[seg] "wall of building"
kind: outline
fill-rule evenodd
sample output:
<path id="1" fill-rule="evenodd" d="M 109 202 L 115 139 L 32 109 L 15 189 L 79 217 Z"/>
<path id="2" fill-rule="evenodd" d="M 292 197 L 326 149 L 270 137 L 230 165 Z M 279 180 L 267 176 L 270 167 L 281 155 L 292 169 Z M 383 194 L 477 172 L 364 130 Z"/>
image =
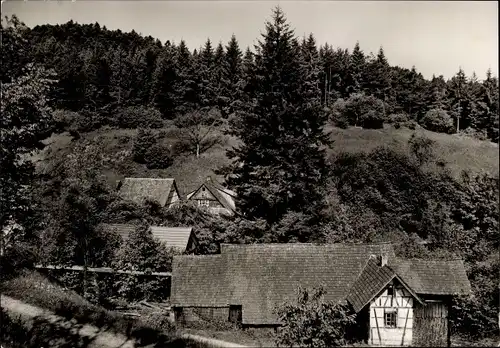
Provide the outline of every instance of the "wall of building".
<path id="1" fill-rule="evenodd" d="M 229 307 L 186 307 L 182 308 L 174 308 L 176 322 L 182 324 L 209 321 L 222 322 L 227 323 L 229 319 Z"/>
<path id="2" fill-rule="evenodd" d="M 432 300 L 432 302 L 426 302 L 425 307 L 417 303 L 414 310 L 414 336 L 413 345 L 423 347 L 446 347 L 449 343 L 449 333 L 448 310 L 449 302 L 442 300 Z"/>
<path id="3" fill-rule="evenodd" d="M 386 288 L 381 294 L 371 301 L 369 306 L 370 312 L 370 320 L 369 343 L 372 345 L 385 346 L 407 346 L 412 344 L 413 332 L 413 304 L 414 300 L 411 294 L 396 281 Z M 395 327 L 386 326 L 386 313 L 395 313 Z M 393 286 L 392 295 L 388 292 L 390 286 Z"/>

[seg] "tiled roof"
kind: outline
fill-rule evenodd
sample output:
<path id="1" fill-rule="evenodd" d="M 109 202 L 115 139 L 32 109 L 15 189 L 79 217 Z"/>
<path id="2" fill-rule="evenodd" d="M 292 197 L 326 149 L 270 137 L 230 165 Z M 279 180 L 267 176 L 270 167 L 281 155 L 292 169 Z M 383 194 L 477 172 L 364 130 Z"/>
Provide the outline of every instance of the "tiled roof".
<path id="1" fill-rule="evenodd" d="M 435 261 L 415 259 L 395 259 L 389 262 L 389 266 L 401 277 L 412 290 L 418 294 L 439 295 L 469 294 L 471 291 L 470 284 L 468 280 L 462 260 L 442 261 L 443 260 Z"/>
<path id="2" fill-rule="evenodd" d="M 120 196 L 124 199 L 130 200 L 136 203 L 141 204 L 144 200 L 148 199 L 156 201 L 162 206 L 165 206 L 170 197 L 172 189 L 176 189 L 175 180 L 171 178 L 164 179 L 158 178 L 125 178 L 119 192 Z"/>
<path id="3" fill-rule="evenodd" d="M 295 243 L 293 244 L 271 244 L 221 245 L 221 254 L 216 256 L 179 256 L 174 258 L 172 286 L 172 306 L 217 306 L 242 305 L 242 324 L 278 324 L 274 308 L 287 300 L 295 300 L 299 286 L 310 288 L 323 285 L 326 291 L 325 300 L 334 302 L 347 300 L 359 311 L 395 277 L 420 301 L 419 295 L 424 294 L 449 295 L 470 292 L 470 286 L 462 261 L 433 261 L 396 259 L 391 244 L 324 244 L 320 245 Z M 388 265 L 380 267 L 377 260 L 369 256 L 384 254 L 388 255 Z"/>
<path id="4" fill-rule="evenodd" d="M 188 245 L 189 239 L 192 233 L 192 227 L 169 227 L 151 226 L 151 231 L 154 237 L 162 242 L 166 243 L 167 247 L 173 247 L 178 249 L 184 252 Z M 111 230 L 119 234 L 123 240 L 127 240 L 131 232 L 135 230 L 136 226 L 129 224 L 101 224 L 106 230 L 111 231 Z"/>
<path id="5" fill-rule="evenodd" d="M 396 274 L 392 269 L 386 266 L 379 266 L 377 259 L 373 257 L 370 257 L 367 262 L 365 267 L 349 291 L 347 297 L 347 299 L 351 304 L 356 312 L 358 312 L 369 302 L 394 278 Z"/>
<path id="6" fill-rule="evenodd" d="M 177 248 L 185 251 L 188 245 L 189 239 L 192 233 L 192 227 L 169 227 L 151 226 L 151 229 L 153 236 L 162 242 L 166 243 L 167 246 Z"/>
<path id="7" fill-rule="evenodd" d="M 190 256 L 174 256 L 172 268 L 172 279 L 171 306 L 196 307 L 223 307 L 228 305 L 228 293 L 225 279 L 226 263 L 222 255 L 200 256 L 188 255 Z"/>
<path id="8" fill-rule="evenodd" d="M 213 179 L 209 177 L 203 184 L 194 191 L 188 194 L 187 198 L 190 198 L 204 186 L 215 198 L 224 208 L 231 212 L 235 212 L 235 205 L 234 198 L 236 197 L 236 193 L 226 188 L 225 188 Z"/>
<path id="9" fill-rule="evenodd" d="M 299 285 L 308 288 L 323 285 L 327 291 L 325 298 L 331 301 L 339 301 L 344 299 L 347 292 L 363 269 L 370 254 L 380 254 L 383 250 L 393 256 L 392 246 L 388 244 L 325 244 L 321 245 L 307 244 L 269 244 L 233 245 L 223 244 L 221 248 L 221 254 L 219 258 L 212 256 L 200 256 L 196 258 L 183 256 L 177 257 L 173 267 L 172 292 L 173 306 L 209 306 L 215 303 L 226 306 L 230 304 L 242 305 L 242 320 L 244 324 L 277 324 L 277 317 L 274 310 L 286 300 L 295 301 Z M 208 300 L 204 300 L 204 294 L 208 291 Z"/>

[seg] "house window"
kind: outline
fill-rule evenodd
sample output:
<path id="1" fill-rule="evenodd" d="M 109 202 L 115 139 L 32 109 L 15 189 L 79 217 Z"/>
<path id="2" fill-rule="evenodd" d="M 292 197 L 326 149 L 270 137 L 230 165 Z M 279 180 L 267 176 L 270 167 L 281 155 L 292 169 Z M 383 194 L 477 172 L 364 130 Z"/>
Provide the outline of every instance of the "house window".
<path id="1" fill-rule="evenodd" d="M 395 310 L 386 310 L 384 314 L 385 322 L 385 327 L 392 328 L 396 328 L 397 326 L 397 311 Z"/>
<path id="2" fill-rule="evenodd" d="M 209 207 L 209 200 L 199 200 L 198 203 L 200 207 Z"/>
<path id="3" fill-rule="evenodd" d="M 387 288 L 388 292 L 388 296 L 393 296 L 394 292 L 394 288 L 391 286 Z"/>

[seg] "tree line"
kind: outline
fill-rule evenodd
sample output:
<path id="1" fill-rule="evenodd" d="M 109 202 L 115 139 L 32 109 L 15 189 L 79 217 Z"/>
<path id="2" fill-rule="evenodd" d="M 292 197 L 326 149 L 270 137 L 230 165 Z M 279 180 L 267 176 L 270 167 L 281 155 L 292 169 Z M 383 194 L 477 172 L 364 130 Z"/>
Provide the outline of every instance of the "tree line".
<path id="1" fill-rule="evenodd" d="M 56 108 L 78 111 L 97 112 L 102 115 L 123 107 L 140 105 L 153 107 L 159 110 L 164 118 L 172 119 L 189 111 L 216 107 L 226 118 L 237 111 L 247 100 L 252 79 L 265 62 L 258 61 L 260 46 L 242 50 L 234 34 L 227 43 L 214 43 L 208 39 L 204 45 L 191 51 L 183 40 L 177 43 L 142 36 L 134 31 L 127 33 L 102 27 L 98 24 L 79 24 L 72 21 L 62 25 L 40 25 L 30 29 L 25 27 L 15 35 L 12 25 L 23 25 L 14 17 L 8 25 L 2 25 L 2 41 L 9 42 L 16 35 L 21 35 L 23 40 L 17 40 L 12 50 L 4 51 L 1 79 L 5 82 L 19 74 L 19 69 L 26 61 L 33 61 L 57 72 L 58 82 L 51 96 Z M 303 38 L 292 38 L 298 54 L 290 57 L 294 64 L 307 64 L 312 71 L 300 81 L 318 86 L 314 93 L 301 97 L 318 99 L 334 115 L 340 100 L 351 104 L 360 101 L 376 106 L 369 116 L 357 109 L 360 114 L 347 119 L 335 120 L 339 125 L 369 125 L 391 122 L 396 118 L 413 121 L 433 131 L 452 133 L 464 131 L 498 142 L 498 79 L 488 69 L 485 80 L 480 81 L 475 73 L 467 77 L 461 68 L 452 78 L 446 80 L 441 74 L 426 80 L 414 66 L 410 69 L 390 65 L 382 47 L 376 54 L 364 52 L 358 41 L 352 51 L 329 44 L 318 45 L 313 34 Z M 361 123 L 359 117 L 377 120 Z"/>

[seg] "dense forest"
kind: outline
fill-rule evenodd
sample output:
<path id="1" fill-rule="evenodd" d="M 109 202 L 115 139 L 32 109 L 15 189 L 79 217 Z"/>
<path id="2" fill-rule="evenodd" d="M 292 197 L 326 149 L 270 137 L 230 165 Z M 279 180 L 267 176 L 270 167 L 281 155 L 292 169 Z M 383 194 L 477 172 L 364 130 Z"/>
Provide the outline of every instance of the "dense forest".
<path id="1" fill-rule="evenodd" d="M 459 132 L 498 143 L 498 79 L 488 72 L 482 82 L 474 75 L 467 77 L 461 69 L 449 81 L 440 76 L 427 80 L 418 71 L 390 65 L 382 47 L 376 55 L 364 53 L 358 43 L 352 52 L 326 44 L 319 48 L 313 35 L 297 39 L 280 8 L 274 11 L 256 48 L 241 49 L 235 36 L 225 45 L 208 40 L 203 47 L 191 51 L 185 42 L 163 42 L 131 32 L 111 31 L 102 26 L 72 23 L 26 27 L 15 17 L 2 24 L 2 89 L 1 228 L 17 223 L 1 263 L 16 267 L 41 262 L 169 271 L 171 255 L 141 229 L 125 246 L 104 233 L 98 226 L 104 222 L 194 226 L 200 241 L 197 254 L 217 253 L 220 243 L 289 242 L 395 242 L 400 256 L 428 258 L 464 258 L 474 294 L 472 298 L 457 298 L 454 303 L 454 331 L 476 337 L 492 335 L 497 329 L 499 259 L 498 209 L 499 176 L 463 172 L 459 178 L 452 176 L 431 140 L 417 135 L 408 140 L 409 153 L 381 147 L 365 153 L 341 153 L 329 157 L 326 150 L 336 145 L 324 130 L 326 125 L 341 127 L 383 128 L 385 124 L 413 129 L 419 125 L 431 131 L 451 134 Z M 40 142 L 53 133 L 70 132 L 76 142 L 84 134 L 104 127 L 140 129 L 134 143 L 134 161 L 153 167 L 168 166 L 174 153 L 159 145 L 154 128 L 163 129 L 166 123 L 190 130 L 192 153 L 178 152 L 177 156 L 196 156 L 218 139 L 204 137 L 214 127 L 240 142 L 226 151 L 231 164 L 217 169 L 229 187 L 238 192 L 238 216 L 217 219 L 186 203 L 173 209 L 162 209 L 152 201 L 140 206 L 120 199 L 99 170 L 103 160 L 98 143 L 75 142 L 71 155 L 59 160 L 49 173 L 38 173 L 24 156 L 45 146 Z M 117 291 L 126 296 L 146 296 L 154 286 L 121 282 Z M 98 301 L 108 296 L 84 284 L 84 293 L 95 291 Z"/>

